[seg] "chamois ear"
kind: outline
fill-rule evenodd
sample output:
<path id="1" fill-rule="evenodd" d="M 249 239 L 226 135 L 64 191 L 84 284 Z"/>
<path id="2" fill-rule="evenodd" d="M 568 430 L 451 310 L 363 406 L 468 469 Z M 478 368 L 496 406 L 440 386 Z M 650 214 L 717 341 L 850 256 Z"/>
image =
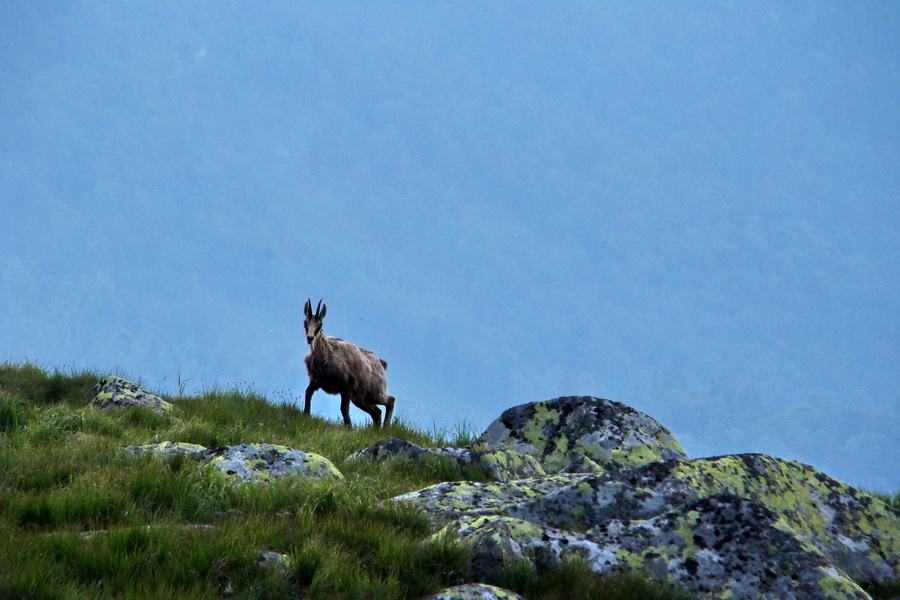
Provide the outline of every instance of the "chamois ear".
<path id="1" fill-rule="evenodd" d="M 311 301 L 308 299 L 304 306 L 304 314 L 307 319 L 311 319 L 312 315 Z"/>
<path id="2" fill-rule="evenodd" d="M 326 312 L 327 308 L 326 305 L 323 304 L 321 308 L 321 312 L 319 315 L 319 320 L 320 320 L 324 319 Z"/>

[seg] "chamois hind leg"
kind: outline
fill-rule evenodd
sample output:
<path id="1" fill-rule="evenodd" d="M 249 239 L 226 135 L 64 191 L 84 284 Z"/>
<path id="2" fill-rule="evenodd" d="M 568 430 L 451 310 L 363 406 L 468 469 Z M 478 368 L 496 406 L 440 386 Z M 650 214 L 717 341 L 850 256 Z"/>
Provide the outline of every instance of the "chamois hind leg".
<path id="1" fill-rule="evenodd" d="M 370 405 L 360 406 L 360 408 L 366 412 L 371 416 L 373 420 L 373 424 L 376 429 L 381 427 L 381 410 L 377 405 L 371 404 Z"/>
<path id="2" fill-rule="evenodd" d="M 314 392 L 318 390 L 318 386 L 311 382 L 306 389 L 305 394 L 304 414 L 309 415 L 311 407 L 311 400 Z"/>
<path id="3" fill-rule="evenodd" d="M 389 395 L 385 404 L 386 408 L 384 423 L 385 429 L 391 425 L 392 416 L 394 408 L 395 401 L 395 397 Z"/>
<path id="4" fill-rule="evenodd" d="M 349 428 L 352 428 L 352 425 L 350 417 L 350 398 L 348 394 L 342 392 L 341 397 L 341 403 L 340 407 L 344 422 L 344 425 Z"/>

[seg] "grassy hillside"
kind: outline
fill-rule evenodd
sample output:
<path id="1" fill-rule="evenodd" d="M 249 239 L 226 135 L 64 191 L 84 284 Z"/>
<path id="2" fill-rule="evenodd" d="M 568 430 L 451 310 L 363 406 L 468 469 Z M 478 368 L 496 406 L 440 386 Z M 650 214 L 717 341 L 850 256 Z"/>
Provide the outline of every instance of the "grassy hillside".
<path id="1" fill-rule="evenodd" d="M 166 397 L 180 409 L 176 418 L 162 417 L 148 411 L 98 412 L 88 406 L 100 374 L 51 372 L 33 365 L 3 364 L 0 373 L 0 598 L 316 598 L 415 599 L 460 582 L 468 561 L 468 549 L 454 540 L 426 546 L 421 541 L 432 532 L 425 515 L 406 508 L 380 505 L 387 498 L 441 481 L 486 478 L 439 459 L 418 463 L 398 459 L 379 464 L 343 461 L 352 453 L 388 437 L 402 437 L 422 446 L 465 445 L 472 436 L 462 428 L 453 434 L 427 433 L 399 424 L 384 432 L 363 427 L 349 431 L 333 422 L 306 417 L 293 405 L 273 403 L 249 390 L 211 390 L 199 396 Z M 121 447 L 165 440 L 215 446 L 251 442 L 281 444 L 326 456 L 346 475 L 343 482 L 278 481 L 270 486 L 228 484 L 189 461 L 130 456 L 121 452 Z M 634 575 L 599 582 L 584 565 L 573 563 L 540 577 L 510 564 L 504 585 L 531 598 L 673 599 L 680 596 Z M 285 570 L 261 567 L 258 563 L 262 550 L 286 555 Z"/>

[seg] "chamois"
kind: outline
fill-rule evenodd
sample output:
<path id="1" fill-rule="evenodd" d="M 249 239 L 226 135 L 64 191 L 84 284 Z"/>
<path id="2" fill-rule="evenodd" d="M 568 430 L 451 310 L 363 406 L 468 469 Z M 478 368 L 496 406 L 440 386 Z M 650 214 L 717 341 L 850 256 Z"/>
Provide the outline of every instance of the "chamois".
<path id="1" fill-rule="evenodd" d="M 381 427 L 381 411 L 378 405 L 386 406 L 384 426 L 390 426 L 395 399 L 386 392 L 386 374 L 387 362 L 378 358 L 371 352 L 337 338 L 326 336 L 322 330 L 322 323 L 326 313 L 326 307 L 320 300 L 314 314 L 309 298 L 304 307 L 306 340 L 311 349 L 305 360 L 310 382 L 305 393 L 304 414 L 310 414 L 311 400 L 314 392 L 320 389 L 329 394 L 341 394 L 341 411 L 345 426 L 352 427 L 348 409 L 351 402 L 371 416 L 376 428 Z"/>

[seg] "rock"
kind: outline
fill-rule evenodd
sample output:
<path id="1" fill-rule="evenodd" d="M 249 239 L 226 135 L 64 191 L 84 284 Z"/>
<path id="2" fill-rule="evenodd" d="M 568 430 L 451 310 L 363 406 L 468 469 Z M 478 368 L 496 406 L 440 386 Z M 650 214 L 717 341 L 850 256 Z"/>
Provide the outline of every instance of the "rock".
<path id="1" fill-rule="evenodd" d="M 534 457 L 511 450 L 499 449 L 473 450 L 462 448 L 423 448 L 404 439 L 395 439 L 381 441 L 348 457 L 348 461 L 367 459 L 378 461 L 401 457 L 413 460 L 420 460 L 428 456 L 440 456 L 454 461 L 461 466 L 480 469 L 491 478 L 500 481 L 506 481 L 545 474 L 544 470 Z"/>
<path id="2" fill-rule="evenodd" d="M 538 570 L 558 565 L 566 558 L 579 557 L 600 574 L 642 569 L 654 579 L 671 583 L 700 598 L 716 598 L 776 600 L 795 598 L 863 599 L 870 598 L 854 582 L 832 566 L 821 552 L 798 539 L 775 513 L 760 505 L 732 495 L 720 494 L 692 502 L 649 520 L 613 520 L 586 534 L 557 529 L 510 517 L 490 516 L 463 519 L 452 527 L 460 539 L 472 545 L 471 578 L 494 583 L 500 579 L 504 560 L 525 561 Z M 442 530 L 435 537 L 447 535 Z"/>
<path id="3" fill-rule="evenodd" d="M 289 555 L 272 551 L 260 551 L 256 563 L 257 569 L 274 573 L 282 577 L 287 577 L 291 564 L 291 559 Z"/>
<path id="4" fill-rule="evenodd" d="M 515 407 L 505 411 L 469 449 L 441 449 L 459 459 L 488 452 L 513 452 L 535 457 L 544 473 L 534 468 L 522 479 L 512 479 L 510 470 L 493 482 L 446 482 L 390 499 L 423 510 L 441 530 L 435 538 L 455 533 L 473 547 L 468 580 L 498 584 L 504 560 L 525 561 L 537 569 L 555 566 L 568 557 L 583 559 L 598 575 L 636 569 L 702 598 L 869 598 L 856 582 L 883 583 L 900 579 L 900 512 L 874 497 L 835 480 L 807 465 L 754 453 L 689 460 L 668 431 L 651 418 L 621 404 L 595 398 L 565 398 Z"/>
<path id="5" fill-rule="evenodd" d="M 406 503 L 426 513 L 436 524 L 444 525 L 462 516 L 497 515 L 509 515 L 530 502 L 540 500 L 560 489 L 564 489 L 585 479 L 588 476 L 581 474 L 558 474 L 506 482 L 494 482 L 488 483 L 463 481 L 457 482 L 445 482 L 389 499 L 393 503 Z"/>
<path id="6" fill-rule="evenodd" d="M 207 449 L 197 455 L 203 462 L 236 479 L 239 483 L 256 482 L 268 482 L 279 477 L 290 476 L 301 476 L 312 479 L 343 479 L 343 475 L 329 460 L 315 453 L 301 451 L 284 446 L 268 444 L 240 444 L 240 445 Z"/>
<path id="7" fill-rule="evenodd" d="M 729 494 L 719 494 L 695 501 L 647 521 L 611 521 L 591 531 L 588 536 L 604 550 L 613 551 L 619 564 L 644 569 L 651 577 L 672 583 L 701 598 L 716 598 L 773 600 L 792 599 L 869 599 L 868 595 L 847 575 L 834 567 L 827 557 L 796 534 L 778 514 L 757 503 Z"/>
<path id="8" fill-rule="evenodd" d="M 563 559 L 574 557 L 583 559 L 596 571 L 602 573 L 597 567 L 598 563 L 605 567 L 616 558 L 612 553 L 607 560 L 600 560 L 601 548 L 584 534 L 554 529 L 520 519 L 501 516 L 482 516 L 478 517 L 465 517 L 437 532 L 431 539 L 435 541 L 444 541 L 449 533 L 456 532 L 457 537 L 471 547 L 469 571 L 466 578 L 476 581 L 491 583 L 500 583 L 504 562 L 527 563 L 531 569 L 543 569 L 559 565 Z"/>
<path id="9" fill-rule="evenodd" d="M 444 590 L 421 600 L 523 600 L 523 597 L 515 593 L 495 586 L 477 583 L 455 586 Z"/>
<path id="10" fill-rule="evenodd" d="M 393 438 L 395 439 L 383 440 L 378 442 L 349 456 L 346 460 L 351 461 L 366 459 L 373 460 L 378 462 L 394 458 L 402 457 L 417 460 L 428 454 L 430 451 L 404 439 Z"/>
<path id="11" fill-rule="evenodd" d="M 142 525 L 144 526 L 125 527 L 121 527 L 114 530 L 92 530 L 79 532 L 77 536 L 80 541 L 87 541 L 108 536 L 114 533 L 119 533 L 127 531 L 140 531 L 149 532 L 155 529 L 166 529 L 169 525 Z M 183 525 L 177 528 L 182 532 L 209 532 L 216 531 L 218 528 L 212 525 L 206 524 L 195 523 Z M 59 535 L 59 533 L 55 532 L 47 535 Z"/>
<path id="12" fill-rule="evenodd" d="M 475 449 L 507 449 L 531 455 L 538 459 L 546 473 L 560 472 L 581 456 L 585 456 L 604 469 L 626 468 L 663 460 L 687 458 L 682 448 L 667 429 L 647 415 L 620 403 L 593 397 L 562 397 L 554 400 L 525 404 L 508 409 L 490 425 L 475 444 Z"/>
<path id="13" fill-rule="evenodd" d="M 585 455 L 581 455 L 575 457 L 565 468 L 560 471 L 562 473 L 592 473 L 601 474 L 606 472 L 607 470 Z"/>
<path id="14" fill-rule="evenodd" d="M 781 516 L 798 536 L 821 551 L 837 566 L 852 577 L 862 581 L 879 581 L 900 578 L 900 512 L 868 494 L 827 476 L 813 467 L 798 462 L 782 460 L 759 454 L 743 454 L 690 461 L 666 463 L 672 470 L 659 487 L 676 480 L 686 482 L 702 496 L 718 493 L 731 493 L 761 504 Z"/>
<path id="15" fill-rule="evenodd" d="M 489 449 L 487 450 L 465 450 L 457 459 L 461 464 L 473 466 L 481 469 L 491 478 L 498 481 L 508 481 L 545 475 L 545 471 L 538 460 L 533 456 L 512 450 L 504 449 Z"/>
<path id="16" fill-rule="evenodd" d="M 119 377 L 109 376 L 102 379 L 92 390 L 95 396 L 91 403 L 94 408 L 106 410 L 114 410 L 138 407 L 146 408 L 160 415 L 169 415 L 174 408 L 172 404 L 155 395 L 145 391 L 135 384 Z"/>
<path id="17" fill-rule="evenodd" d="M 560 489 L 539 502 L 521 508 L 516 514 L 524 518 L 537 518 L 557 526 L 587 527 L 611 518 L 645 519 L 685 502 L 722 493 L 733 494 L 762 505 L 780 516 L 800 539 L 811 544 L 827 556 L 832 563 L 856 579 L 873 581 L 900 578 L 900 513 L 876 498 L 831 478 L 810 466 L 757 454 L 745 454 L 684 461 L 668 461 L 598 477 L 592 476 L 566 489 Z"/>
<path id="18" fill-rule="evenodd" d="M 900 513 L 877 499 L 827 476 L 810 466 L 761 455 L 735 455 L 688 461 L 667 461 L 601 474 L 564 474 L 499 483 L 457 482 L 440 484 L 391 499 L 421 508 L 438 524 L 444 525 L 462 516 L 496 515 L 518 518 L 543 526 L 586 532 L 611 520 L 647 520 L 695 500 L 719 494 L 733 494 L 762 505 L 780 516 L 798 538 L 819 550 L 836 566 L 860 581 L 883 581 L 900 577 Z"/>
<path id="19" fill-rule="evenodd" d="M 227 447 L 207 448 L 201 445 L 179 442 L 162 441 L 144 445 L 125 447 L 124 451 L 135 454 L 150 454 L 156 457 L 165 459 L 180 455 L 209 465 L 242 483 L 251 481 L 266 482 L 279 477 L 298 475 L 313 479 L 325 478 L 342 479 L 343 475 L 338 470 L 329 460 L 317 454 L 293 449 L 285 446 L 266 444 L 244 444 Z"/>
<path id="20" fill-rule="evenodd" d="M 170 458 L 176 456 L 184 456 L 188 458 L 194 458 L 207 449 L 202 445 L 180 442 L 163 441 L 137 446 L 129 446 L 124 448 L 125 451 L 135 454 L 150 454 L 156 457 L 163 458 Z"/>

